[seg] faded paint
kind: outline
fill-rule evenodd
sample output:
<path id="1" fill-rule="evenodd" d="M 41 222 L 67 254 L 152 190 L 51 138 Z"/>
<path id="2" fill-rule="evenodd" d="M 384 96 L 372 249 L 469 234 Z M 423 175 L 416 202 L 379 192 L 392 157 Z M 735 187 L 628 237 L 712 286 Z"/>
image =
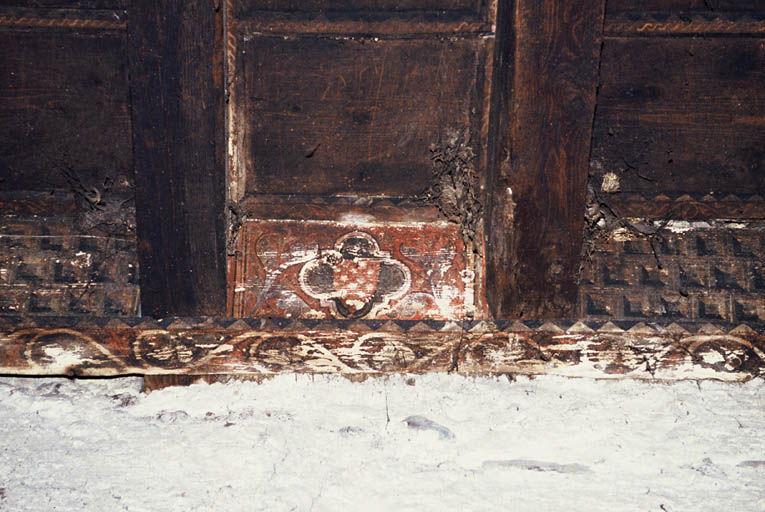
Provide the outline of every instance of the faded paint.
<path id="1" fill-rule="evenodd" d="M 518 322 L 506 327 L 516 332 L 504 332 L 491 322 L 480 321 L 468 330 L 466 325 L 446 322 L 438 331 L 425 322 L 372 324 L 359 321 L 351 325 L 326 323 L 310 329 L 296 321 L 282 329 L 264 319 L 258 329 L 241 320 L 227 327 L 217 325 L 214 319 L 172 321 L 166 329 L 146 320 L 146 327 L 112 324 L 110 328 L 84 325 L 77 329 L 33 327 L 22 328 L 0 327 L 0 363 L 5 374 L 75 375 L 161 374 L 273 374 L 287 372 L 358 374 L 413 373 L 428 371 L 457 371 L 469 374 L 515 373 L 584 376 L 603 378 L 684 379 L 710 378 L 743 381 L 760 375 L 765 365 L 765 334 L 743 325 L 734 328 L 706 325 L 686 326 L 692 331 L 663 328 L 649 334 L 636 334 L 640 329 L 619 332 L 605 324 L 594 329 L 582 322 L 571 327 L 582 333 L 568 333 L 554 321 L 532 329 Z M 703 334 L 714 329 L 720 334 Z"/>
<path id="2" fill-rule="evenodd" d="M 472 255 L 467 252 L 454 224 L 442 223 L 358 225 L 329 221 L 265 221 L 245 220 L 236 252 L 229 258 L 230 315 L 241 317 L 412 319 L 436 319 L 483 318 L 487 313 L 478 306 L 483 287 L 476 277 Z"/>

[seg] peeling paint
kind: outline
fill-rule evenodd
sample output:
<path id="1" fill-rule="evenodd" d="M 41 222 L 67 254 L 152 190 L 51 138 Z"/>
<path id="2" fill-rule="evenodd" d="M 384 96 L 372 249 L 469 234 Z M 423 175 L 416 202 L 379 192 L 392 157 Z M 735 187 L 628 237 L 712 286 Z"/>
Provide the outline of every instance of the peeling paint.
<path id="1" fill-rule="evenodd" d="M 465 248 L 454 224 L 444 223 L 366 225 L 291 221 L 260 221 L 246 220 L 237 251 L 232 252 L 230 268 L 230 309 L 232 317 L 269 316 L 296 318 L 315 318 L 444 319 L 486 316 L 486 311 L 477 306 L 482 287 L 472 269 L 473 257 Z"/>
<path id="2" fill-rule="evenodd" d="M 517 332 L 497 331 L 495 326 L 479 321 L 471 330 L 457 324 L 445 324 L 437 332 L 430 324 L 410 321 L 406 333 L 399 323 L 341 325 L 307 328 L 296 320 L 293 328 L 269 328 L 267 320 L 260 321 L 264 329 L 253 329 L 242 320 L 226 328 L 207 321 L 193 327 L 194 320 L 176 320 L 167 328 L 145 328 L 113 325 L 109 330 L 95 325 L 80 330 L 33 328 L 0 330 L 0 351 L 4 372 L 12 374 L 44 374 L 113 375 L 129 373 L 158 373 L 223 374 L 227 373 L 272 374 L 297 371 L 319 373 L 366 374 L 458 370 L 470 374 L 504 373 L 549 374 L 606 378 L 746 380 L 758 376 L 765 366 L 765 334 L 739 326 L 715 335 L 699 333 L 710 330 L 708 325 L 697 326 L 698 333 L 674 334 L 668 328 L 649 336 L 627 332 L 558 334 L 564 330 L 554 322 Z"/>

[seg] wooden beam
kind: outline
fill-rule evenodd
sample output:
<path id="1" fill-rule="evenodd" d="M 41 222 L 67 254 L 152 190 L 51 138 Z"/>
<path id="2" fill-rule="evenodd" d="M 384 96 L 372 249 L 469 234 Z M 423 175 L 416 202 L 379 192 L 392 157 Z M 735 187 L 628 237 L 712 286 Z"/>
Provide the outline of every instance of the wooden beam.
<path id="1" fill-rule="evenodd" d="M 453 372 L 475 375 L 518 374 L 544 374 L 604 378 L 748 380 L 762 375 L 765 368 L 765 333 L 762 324 L 658 323 L 595 321 L 493 322 L 349 321 L 269 319 L 175 318 L 159 320 L 132 318 L 32 317 L 0 317 L 0 374 L 37 375 L 104 376 L 133 374 L 152 375 L 230 375 L 260 377 L 292 372 L 337 374 L 360 377 L 398 373 Z"/>
<path id="2" fill-rule="evenodd" d="M 214 0 L 159 0 L 151 2 L 130 2 L 128 10 L 129 53 L 132 108 L 132 118 L 142 313 L 155 316 L 178 315 L 222 314 L 225 310 L 225 187 L 223 123 L 222 12 Z"/>
<path id="3" fill-rule="evenodd" d="M 495 160 L 490 181 L 492 208 L 487 219 L 488 242 L 487 267 L 488 301 L 495 318 L 530 317 L 540 318 L 563 317 L 571 314 L 575 301 L 582 239 L 590 140 L 595 104 L 599 55 L 601 43 L 604 7 L 604 0 L 553 0 L 549 1 L 517 0 L 513 12 L 499 12 L 497 75 L 511 77 L 495 83 L 493 102 L 495 137 L 492 150 Z"/>

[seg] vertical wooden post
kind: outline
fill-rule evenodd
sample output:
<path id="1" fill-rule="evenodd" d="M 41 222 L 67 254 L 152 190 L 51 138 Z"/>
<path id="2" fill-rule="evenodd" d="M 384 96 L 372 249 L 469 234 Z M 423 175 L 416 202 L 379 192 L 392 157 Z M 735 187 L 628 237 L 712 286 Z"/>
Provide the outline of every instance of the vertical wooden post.
<path id="1" fill-rule="evenodd" d="M 222 15 L 219 3 L 212 0 L 156 0 L 129 2 L 128 14 L 129 50 L 139 260 L 142 314 L 154 316 L 181 315 L 221 315 L 225 313 L 225 188 L 223 118 Z"/>
<path id="2" fill-rule="evenodd" d="M 516 0 L 513 8 L 501 2 L 498 52 L 496 57 L 497 77 L 508 77 L 496 83 L 492 104 L 495 109 L 493 153 L 495 159 L 490 184 L 492 207 L 488 217 L 487 298 L 495 318 L 528 317 L 563 317 L 571 314 L 575 301 L 582 240 L 590 142 L 595 103 L 605 0 Z"/>

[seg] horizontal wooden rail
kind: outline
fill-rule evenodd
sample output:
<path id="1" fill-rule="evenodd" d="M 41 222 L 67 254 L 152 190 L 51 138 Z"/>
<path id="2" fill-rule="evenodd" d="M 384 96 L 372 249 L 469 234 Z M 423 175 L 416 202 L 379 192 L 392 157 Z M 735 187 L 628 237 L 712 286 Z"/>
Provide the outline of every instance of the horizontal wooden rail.
<path id="1" fill-rule="evenodd" d="M 329 373 L 357 376 L 397 373 L 456 372 L 475 375 L 508 374 L 552 374 L 595 378 L 692 379 L 708 378 L 743 381 L 762 375 L 765 368 L 765 325 L 684 324 L 672 323 L 565 321 L 442 322 L 428 321 L 335 321 L 271 319 L 166 318 L 0 317 L 0 374 L 31 375 L 106 376 L 133 374 L 152 375 L 187 375 L 216 374 L 264 376 L 288 372 Z"/>

